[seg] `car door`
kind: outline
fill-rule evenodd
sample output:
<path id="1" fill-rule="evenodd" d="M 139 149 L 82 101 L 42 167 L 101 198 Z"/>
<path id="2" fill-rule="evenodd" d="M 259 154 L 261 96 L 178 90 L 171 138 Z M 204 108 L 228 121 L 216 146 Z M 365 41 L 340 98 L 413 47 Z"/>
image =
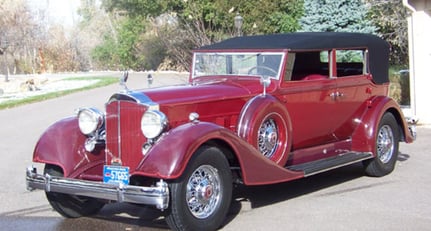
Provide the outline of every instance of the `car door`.
<path id="1" fill-rule="evenodd" d="M 337 50 L 336 69 L 336 82 L 337 88 L 332 94 L 332 98 L 336 104 L 334 116 L 334 134 L 338 140 L 344 140 L 349 139 L 357 126 L 361 115 L 367 107 L 366 102 L 371 95 L 372 91 L 372 87 L 371 76 L 368 72 L 366 62 L 366 56 L 367 54 L 365 50 Z"/>
<path id="2" fill-rule="evenodd" d="M 285 104 L 291 118 L 293 132 L 292 136 L 293 138 L 292 149 L 298 149 L 311 147 L 329 143 L 336 140 L 333 134 L 333 125 L 334 121 L 333 112 L 336 108 L 336 102 L 330 95 L 337 90 L 337 86 L 336 79 L 329 77 L 328 64 L 320 62 L 320 52 L 304 52 L 302 53 L 288 53 L 285 76 L 280 89 L 280 98 Z M 288 67 L 294 63 L 294 67 Z"/>

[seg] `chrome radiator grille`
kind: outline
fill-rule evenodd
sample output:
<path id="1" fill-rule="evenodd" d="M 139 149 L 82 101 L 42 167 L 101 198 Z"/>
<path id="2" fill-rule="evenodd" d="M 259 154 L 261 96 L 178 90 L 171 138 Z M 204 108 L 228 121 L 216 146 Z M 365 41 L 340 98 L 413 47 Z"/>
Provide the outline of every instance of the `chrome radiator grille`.
<path id="1" fill-rule="evenodd" d="M 146 106 L 129 101 L 112 101 L 106 105 L 106 161 L 107 165 L 120 163 L 121 165 L 130 167 L 132 173 L 143 158 L 142 151 L 142 147 L 146 140 L 141 131 L 140 127 L 140 123 L 142 116 L 146 109 Z"/>

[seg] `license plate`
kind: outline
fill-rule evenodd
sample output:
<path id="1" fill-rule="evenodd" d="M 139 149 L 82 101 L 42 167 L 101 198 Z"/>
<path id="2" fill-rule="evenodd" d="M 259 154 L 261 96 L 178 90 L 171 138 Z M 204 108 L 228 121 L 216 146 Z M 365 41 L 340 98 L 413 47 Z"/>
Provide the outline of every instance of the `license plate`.
<path id="1" fill-rule="evenodd" d="M 106 165 L 104 166 L 103 175 L 103 181 L 104 183 L 113 184 L 119 184 L 121 183 L 127 185 L 129 184 L 129 167 L 119 166 Z"/>

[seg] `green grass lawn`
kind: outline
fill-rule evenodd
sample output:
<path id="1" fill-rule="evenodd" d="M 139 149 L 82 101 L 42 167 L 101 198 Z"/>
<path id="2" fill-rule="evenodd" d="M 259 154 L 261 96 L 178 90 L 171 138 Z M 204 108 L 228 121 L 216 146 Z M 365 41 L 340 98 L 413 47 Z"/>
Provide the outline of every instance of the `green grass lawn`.
<path id="1" fill-rule="evenodd" d="M 14 107 L 22 105 L 41 101 L 49 99 L 55 98 L 66 95 L 76 92 L 88 90 L 113 84 L 118 82 L 118 78 L 114 77 L 80 77 L 76 78 L 67 78 L 60 81 L 74 81 L 93 80 L 97 80 L 95 83 L 85 86 L 78 88 L 66 90 L 62 90 L 55 92 L 51 92 L 44 94 L 33 96 L 27 97 L 22 99 L 10 100 L 5 101 L 0 103 L 0 110 Z"/>

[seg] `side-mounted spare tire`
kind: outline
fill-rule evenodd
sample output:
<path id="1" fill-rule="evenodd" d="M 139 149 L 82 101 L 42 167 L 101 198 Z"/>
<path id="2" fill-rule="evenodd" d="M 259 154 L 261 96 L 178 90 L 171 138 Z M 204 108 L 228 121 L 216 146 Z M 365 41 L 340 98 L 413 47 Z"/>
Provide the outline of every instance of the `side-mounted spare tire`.
<path id="1" fill-rule="evenodd" d="M 282 103 L 272 96 L 268 95 L 263 96 L 259 95 L 249 100 L 242 110 L 240 116 L 238 126 L 238 135 L 252 145 L 263 155 L 280 166 L 284 166 L 287 162 L 291 146 L 291 127 L 290 118 L 286 108 Z"/>

